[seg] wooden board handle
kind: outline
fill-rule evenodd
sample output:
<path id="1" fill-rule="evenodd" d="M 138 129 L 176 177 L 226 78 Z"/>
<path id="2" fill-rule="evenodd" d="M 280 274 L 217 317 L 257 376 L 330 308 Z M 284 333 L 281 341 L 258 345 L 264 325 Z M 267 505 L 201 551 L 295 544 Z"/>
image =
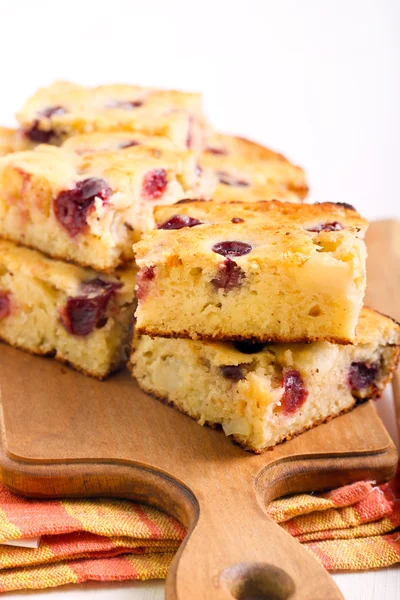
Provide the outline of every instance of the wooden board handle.
<path id="1" fill-rule="evenodd" d="M 251 499 L 248 494 L 239 491 L 233 503 L 221 495 L 221 506 L 225 506 L 225 516 L 221 518 L 221 511 L 206 504 L 201 506 L 197 523 L 176 556 L 168 576 L 166 591 L 166 600 L 265 600 L 269 599 L 280 600 L 338 600 L 343 598 L 334 581 L 321 565 L 293 538 L 268 518 L 255 499 Z"/>
<path id="2" fill-rule="evenodd" d="M 178 519 L 188 527 L 188 533 L 171 566 L 166 583 L 166 599 L 172 600 L 339 600 L 343 597 L 328 572 L 293 538 L 269 518 L 263 508 L 263 502 L 259 502 L 249 479 L 239 486 L 229 472 L 228 481 L 207 475 L 191 489 L 167 474 L 126 461 L 111 463 L 72 463 L 63 465 L 64 477 L 57 477 L 57 465 L 33 465 L 29 475 L 24 471 L 25 464 L 13 462 L 4 452 L 0 445 L 1 478 L 12 490 L 35 497 L 100 496 L 127 498 L 156 506 Z M 68 484 L 68 494 L 65 487 L 66 480 Z"/>

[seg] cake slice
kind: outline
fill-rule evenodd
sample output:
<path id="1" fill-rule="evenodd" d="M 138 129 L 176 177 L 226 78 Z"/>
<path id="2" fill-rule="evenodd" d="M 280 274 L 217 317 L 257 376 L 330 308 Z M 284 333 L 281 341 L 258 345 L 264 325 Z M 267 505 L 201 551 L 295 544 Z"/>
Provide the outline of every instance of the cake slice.
<path id="1" fill-rule="evenodd" d="M 199 172 L 195 155 L 188 151 L 171 151 L 161 147 L 157 149 L 144 146 L 132 147 L 127 154 L 119 152 L 102 152 L 80 155 L 72 151 L 47 145 L 40 145 L 35 150 L 11 154 L 0 159 L 0 236 L 39 250 L 55 258 L 71 261 L 103 271 L 110 271 L 133 258 L 132 244 L 140 238 L 142 231 L 154 227 L 153 209 L 156 204 L 173 203 L 185 197 L 210 197 L 214 188 L 214 180 L 205 172 Z"/>
<path id="2" fill-rule="evenodd" d="M 283 156 L 254 142 L 242 138 L 220 134 L 213 134 L 208 140 L 207 146 L 200 158 L 201 167 L 214 170 L 218 183 L 213 198 L 218 201 L 250 201 L 277 199 L 293 202 L 300 202 L 307 196 L 308 187 L 304 171 L 290 162 Z"/>
<path id="3" fill-rule="evenodd" d="M 134 247 L 139 272 L 137 278 L 138 309 L 136 313 L 138 333 L 156 336 L 202 339 L 247 340 L 283 342 L 309 342 L 323 340 L 339 343 L 354 342 L 355 331 L 365 291 L 366 279 L 365 269 L 366 247 L 358 227 L 339 228 L 333 224 L 329 205 L 323 208 L 316 205 L 317 219 L 311 219 L 312 207 L 298 213 L 297 224 L 273 226 L 262 219 L 206 224 L 192 217 L 187 226 L 177 230 L 170 230 L 176 224 L 174 215 L 157 230 L 147 232 Z M 352 210 L 338 208 L 348 214 L 349 221 L 358 221 Z M 331 226 L 321 227 L 321 209 L 325 215 L 323 222 Z M 224 205 L 228 215 L 231 209 Z"/>
<path id="4" fill-rule="evenodd" d="M 133 267 L 116 271 L 113 275 L 98 274 L 94 271 L 46 258 L 41 253 L 18 246 L 10 242 L 0 240 L 0 338 L 12 345 L 36 354 L 49 355 L 69 364 L 87 374 L 101 379 L 122 367 L 127 360 L 135 305 L 135 271 Z"/>
<path id="5" fill-rule="evenodd" d="M 147 88 L 131 85 L 105 85 L 91 88 L 67 82 L 56 82 L 46 88 L 39 89 L 27 102 L 17 116 L 26 138 L 36 143 L 59 144 L 69 136 L 85 133 L 115 131 L 141 132 L 147 134 L 168 137 L 182 148 L 187 148 L 198 152 L 202 150 L 205 144 L 206 134 L 209 129 L 202 111 L 202 100 L 200 94 Z"/>
<path id="6" fill-rule="evenodd" d="M 297 205 L 290 203 L 273 200 L 269 201 L 247 202 L 225 202 L 186 200 L 181 200 L 176 205 L 158 206 L 154 208 L 154 218 L 158 229 L 167 229 L 174 230 L 201 224 L 232 223 L 232 233 L 238 223 L 260 223 L 273 227 L 297 227 L 311 232 L 328 231 L 340 231 L 344 229 L 353 228 L 356 236 L 364 238 L 369 223 L 362 218 L 355 208 L 348 204 L 342 203 L 321 203 Z"/>
<path id="7" fill-rule="evenodd" d="M 400 327 L 393 320 L 364 307 L 360 317 L 355 345 L 338 345 L 327 342 L 317 342 L 310 344 L 265 344 L 246 342 L 214 342 L 143 337 L 136 337 L 130 365 L 133 374 L 143 390 L 170 403 L 202 424 L 221 425 L 225 433 L 248 450 L 259 452 L 353 408 L 359 401 L 379 397 L 396 367 L 399 355 Z"/>

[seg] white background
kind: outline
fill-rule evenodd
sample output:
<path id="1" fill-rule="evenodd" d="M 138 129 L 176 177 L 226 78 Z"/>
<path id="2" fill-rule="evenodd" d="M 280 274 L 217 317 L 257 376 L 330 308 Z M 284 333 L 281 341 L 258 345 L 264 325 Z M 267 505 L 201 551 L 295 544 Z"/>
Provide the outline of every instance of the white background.
<path id="1" fill-rule="evenodd" d="M 343 201 L 353 204 L 368 217 L 400 215 L 398 188 L 400 165 L 400 125 L 399 46 L 400 2 L 393 0 L 210 0 L 67 0 L 0 0 L 0 43 L 1 71 L 0 121 L 11 122 L 15 112 L 35 89 L 56 79 L 66 79 L 88 84 L 119 82 L 204 91 L 207 111 L 214 125 L 223 130 L 252 137 L 283 152 L 308 170 L 313 200 Z"/>
<path id="2" fill-rule="evenodd" d="M 350 202 L 369 218 L 399 217 L 400 133 L 399 37 L 400 2 L 387 0 L 219 0 L 67 0 L 0 0 L 0 124 L 12 124 L 14 113 L 37 87 L 61 78 L 87 84 L 128 82 L 154 86 L 203 91 L 207 111 L 214 125 L 221 130 L 251 137 L 287 154 L 291 159 L 306 168 L 312 190 L 311 200 Z M 376 574 L 344 575 L 338 580 L 347 598 L 367 600 L 400 597 L 400 572 L 395 569 Z M 89 586 L 84 595 L 85 600 L 95 591 L 99 598 L 158 599 L 162 597 L 162 584 L 130 584 L 122 586 Z M 49 593 L 54 597 L 78 598 L 82 593 L 78 589 Z"/>

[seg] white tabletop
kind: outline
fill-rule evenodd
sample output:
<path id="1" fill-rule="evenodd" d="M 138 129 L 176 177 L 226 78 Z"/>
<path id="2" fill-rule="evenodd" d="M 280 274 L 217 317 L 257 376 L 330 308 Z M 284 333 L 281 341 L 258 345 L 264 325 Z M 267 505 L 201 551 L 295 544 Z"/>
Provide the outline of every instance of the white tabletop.
<path id="1" fill-rule="evenodd" d="M 400 3 L 395 0 L 338 0 L 334 2 L 283 0 L 204 0 L 197 2 L 182 0 L 85 0 L 71 0 L 58 4 L 44 0 L 0 0 L 2 74 L 1 79 L 0 124 L 12 124 L 14 113 L 37 87 L 61 78 L 91 85 L 110 82 L 123 82 L 204 91 L 207 111 L 214 125 L 220 129 L 256 139 L 281 151 L 306 168 L 311 186 L 313 201 L 341 201 L 353 204 L 368 218 L 399 217 L 398 182 L 400 147 L 400 90 L 398 75 L 400 49 L 398 38 Z M 94 595 L 96 599 L 135 600 L 157 600 L 163 598 L 163 582 L 116 584 L 91 584 L 38 593 L 34 598 L 87 600 Z M 343 574 L 335 577 L 347 600 L 392 600 L 400 597 L 400 568 L 357 574 Z M 380 404 L 381 410 L 391 412 L 388 400 Z M 20 598 L 32 595 L 20 592 Z"/>

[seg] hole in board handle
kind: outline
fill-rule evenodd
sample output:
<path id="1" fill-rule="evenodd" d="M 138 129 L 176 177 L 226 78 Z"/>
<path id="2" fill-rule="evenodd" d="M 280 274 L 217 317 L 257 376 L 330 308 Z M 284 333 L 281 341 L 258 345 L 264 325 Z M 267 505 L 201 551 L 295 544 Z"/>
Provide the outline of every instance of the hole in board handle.
<path id="1" fill-rule="evenodd" d="M 238 563 L 225 569 L 221 574 L 220 580 L 229 590 L 232 596 L 236 600 L 289 600 L 293 595 L 295 591 L 295 586 L 291 577 L 283 569 L 267 563 Z"/>

